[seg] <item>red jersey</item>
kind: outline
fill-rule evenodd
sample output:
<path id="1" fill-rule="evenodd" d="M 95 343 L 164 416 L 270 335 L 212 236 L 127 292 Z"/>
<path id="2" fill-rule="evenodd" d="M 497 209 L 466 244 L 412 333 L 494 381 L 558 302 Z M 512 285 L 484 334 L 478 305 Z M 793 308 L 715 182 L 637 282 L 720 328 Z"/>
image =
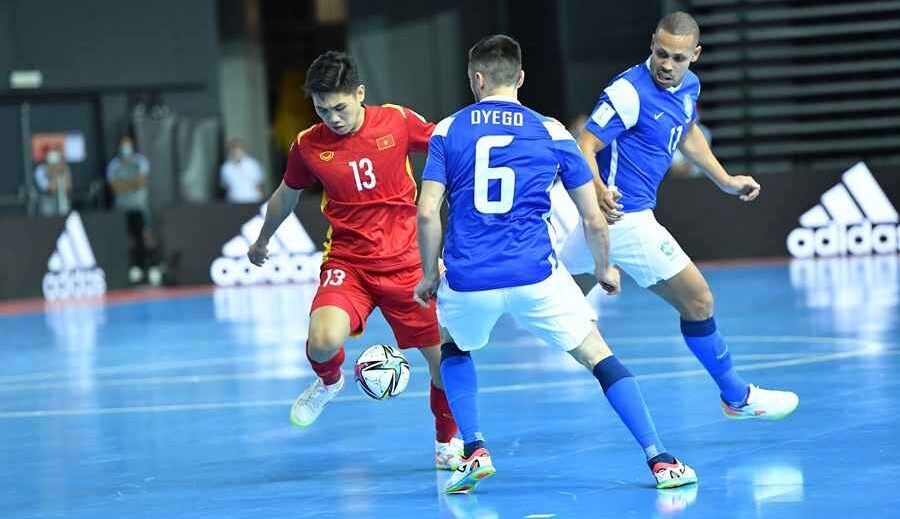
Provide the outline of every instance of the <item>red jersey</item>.
<path id="1" fill-rule="evenodd" d="M 426 152 L 434 126 L 410 109 L 395 105 L 365 106 L 365 119 L 359 131 L 346 135 L 337 135 L 321 122 L 299 134 L 290 151 L 283 182 L 292 189 L 303 189 L 318 183 L 323 185 L 322 211 L 331 226 L 325 246 L 325 258 L 341 259 L 366 270 L 387 271 L 410 267 L 420 264 L 416 233 L 416 187 L 408 151 Z"/>

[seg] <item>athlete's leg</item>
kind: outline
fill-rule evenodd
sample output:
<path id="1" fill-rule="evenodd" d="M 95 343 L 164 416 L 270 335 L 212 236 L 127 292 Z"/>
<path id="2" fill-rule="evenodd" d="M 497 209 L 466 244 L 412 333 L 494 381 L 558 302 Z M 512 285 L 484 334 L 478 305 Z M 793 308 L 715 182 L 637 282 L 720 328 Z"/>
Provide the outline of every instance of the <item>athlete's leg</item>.
<path id="1" fill-rule="evenodd" d="M 424 309 L 413 301 L 410 295 L 421 275 L 419 267 L 390 273 L 366 273 L 364 277 L 365 283 L 392 329 L 399 347 L 404 349 L 417 348 L 426 360 L 432 379 L 429 402 L 435 422 L 435 462 L 437 468 L 455 470 L 462 452 L 462 444 L 455 436 L 457 427 L 444 391 L 440 373 L 440 333 L 434 305 Z"/>
<path id="2" fill-rule="evenodd" d="M 372 311 L 373 301 L 360 282 L 360 274 L 353 269 L 336 262 L 328 262 L 322 265 L 322 283 L 312 303 L 307 345 L 307 356 L 317 378 L 295 401 L 291 410 L 291 420 L 296 426 L 304 427 L 312 424 L 318 417 L 327 403 L 343 388 L 344 382 L 341 367 L 345 359 L 344 343 L 350 335 L 362 333 L 365 320 Z"/>
<path id="3" fill-rule="evenodd" d="M 442 330 L 442 338 L 446 340 L 441 347 L 441 370 L 445 381 L 449 402 L 460 428 L 464 443 L 464 453 L 459 465 L 445 486 L 445 493 L 458 493 L 471 491 L 482 480 L 494 474 L 495 470 L 480 427 L 477 404 L 477 376 L 474 362 L 469 352 L 460 349 L 446 330 Z"/>
<path id="4" fill-rule="evenodd" d="M 441 376 L 448 401 L 464 440 L 464 457 L 446 485 L 444 490 L 449 493 L 465 492 L 474 488 L 477 483 L 495 472 L 490 455 L 485 446 L 479 420 L 477 402 L 477 376 L 474 362 L 470 352 L 484 347 L 496 322 L 505 311 L 504 296 L 500 289 L 475 292 L 454 292 L 445 281 L 439 289 L 437 312 L 442 325 L 441 340 Z"/>
<path id="5" fill-rule="evenodd" d="M 600 384 L 609 402 L 644 451 L 648 464 L 656 477 L 658 486 L 671 487 L 696 482 L 696 476 L 690 468 L 680 463 L 665 451 L 636 380 L 614 355 L 593 322 L 594 312 L 580 294 L 580 290 L 564 267 L 559 267 L 550 277 L 539 283 L 512 289 L 514 296 L 509 303 L 513 317 L 524 327 L 550 344 L 570 353 L 574 359 L 591 371 Z"/>
<path id="6" fill-rule="evenodd" d="M 714 379 L 720 389 L 723 400 L 727 402 L 741 404 L 748 395 L 749 385 L 734 369 L 730 353 L 724 338 L 717 328 L 713 314 L 713 296 L 706 281 L 696 266 L 691 262 L 687 267 L 670 279 L 659 282 L 649 288 L 676 309 L 681 317 L 681 328 L 684 339 L 690 349 Z"/>
<path id="7" fill-rule="evenodd" d="M 327 368 L 323 366 L 336 358 L 335 356 L 344 357 L 343 346 L 351 332 L 351 317 L 345 309 L 335 306 L 323 306 L 314 310 L 310 317 L 310 321 L 307 345 L 307 355 L 315 371 L 327 384 L 334 383 L 339 376 L 340 370 L 340 361 L 336 367 L 337 372 L 333 371 L 335 367 Z"/>
<path id="8" fill-rule="evenodd" d="M 799 398 L 792 392 L 760 389 L 747 383 L 738 373 L 734 366 L 725 339 L 718 329 L 713 313 L 713 296 L 706 281 L 696 266 L 692 262 L 673 277 L 649 287 L 678 311 L 681 317 L 681 329 L 685 342 L 712 377 L 720 389 L 724 413 L 731 418 L 747 418 L 780 419 L 792 413 L 799 404 Z"/>

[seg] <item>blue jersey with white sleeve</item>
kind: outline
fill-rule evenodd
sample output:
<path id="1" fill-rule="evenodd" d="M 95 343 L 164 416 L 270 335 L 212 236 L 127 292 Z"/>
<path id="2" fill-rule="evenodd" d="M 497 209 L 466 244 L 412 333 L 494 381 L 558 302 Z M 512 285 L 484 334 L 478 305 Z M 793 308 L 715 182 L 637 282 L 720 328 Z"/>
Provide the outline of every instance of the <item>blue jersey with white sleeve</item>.
<path id="1" fill-rule="evenodd" d="M 423 179 L 446 185 L 449 215 L 443 255 L 449 287 L 456 291 L 476 291 L 532 284 L 545 280 L 557 265 L 549 216 L 551 207 L 549 190 L 558 175 L 568 190 L 592 181 L 592 174 L 570 133 L 559 122 L 526 108 L 513 98 L 493 96 L 465 108 L 440 122 L 432 133 Z"/>
<path id="2" fill-rule="evenodd" d="M 626 213 L 655 208 L 657 190 L 671 163 L 673 155 L 685 131 L 697 119 L 696 106 L 700 91 L 700 83 L 697 76 L 688 69 L 679 85 L 662 89 L 653 80 L 648 59 L 645 63 L 637 65 L 617 76 L 603 92 L 585 127 L 606 145 L 596 156 L 602 178 L 607 185 L 615 188 L 623 195 L 620 201 Z"/>

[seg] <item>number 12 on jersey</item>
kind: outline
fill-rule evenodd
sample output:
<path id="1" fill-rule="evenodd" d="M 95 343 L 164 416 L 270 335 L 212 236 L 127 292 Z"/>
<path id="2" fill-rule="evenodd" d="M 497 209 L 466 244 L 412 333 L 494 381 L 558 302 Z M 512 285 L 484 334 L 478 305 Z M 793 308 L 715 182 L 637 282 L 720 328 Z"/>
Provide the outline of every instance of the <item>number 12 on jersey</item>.
<path id="1" fill-rule="evenodd" d="M 477 211 L 487 214 L 503 214 L 511 211 L 515 190 L 515 173 L 513 169 L 508 167 L 490 167 L 490 153 L 492 148 L 507 147 L 513 140 L 513 136 L 509 135 L 482 136 L 476 143 L 475 156 L 474 189 L 474 206 Z M 489 188 L 491 179 L 500 182 L 500 195 L 499 200 L 489 200 Z"/>

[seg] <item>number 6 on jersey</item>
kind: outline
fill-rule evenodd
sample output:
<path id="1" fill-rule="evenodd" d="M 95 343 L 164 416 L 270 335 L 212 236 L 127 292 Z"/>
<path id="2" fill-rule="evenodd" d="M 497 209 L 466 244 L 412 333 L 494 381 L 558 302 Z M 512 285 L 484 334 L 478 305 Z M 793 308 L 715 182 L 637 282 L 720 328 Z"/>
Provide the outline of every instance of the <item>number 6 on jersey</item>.
<path id="1" fill-rule="evenodd" d="M 515 191 L 515 171 L 508 167 L 490 167 L 490 152 L 492 148 L 504 147 L 510 145 L 514 137 L 510 135 L 494 135 L 480 137 L 476 142 L 475 159 L 474 186 L 474 206 L 477 211 L 487 214 L 504 214 L 511 210 Z M 500 184 L 500 200 L 488 200 L 490 180 L 498 180 Z"/>

